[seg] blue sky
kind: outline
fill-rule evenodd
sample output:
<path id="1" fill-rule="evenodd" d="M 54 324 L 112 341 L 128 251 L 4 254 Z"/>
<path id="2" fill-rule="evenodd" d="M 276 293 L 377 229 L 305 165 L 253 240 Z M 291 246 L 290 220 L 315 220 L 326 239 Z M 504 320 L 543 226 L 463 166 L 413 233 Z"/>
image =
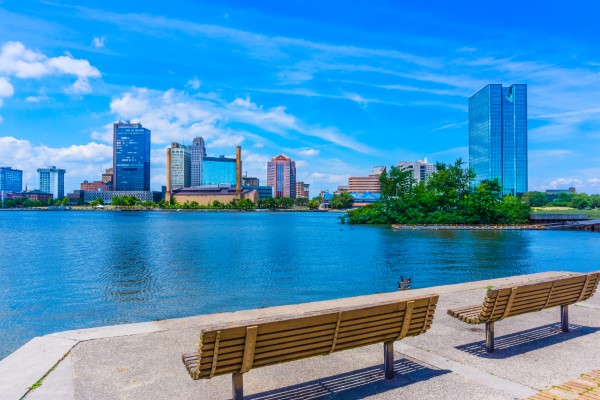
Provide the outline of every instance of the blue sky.
<path id="1" fill-rule="evenodd" d="M 400 160 L 454 161 L 458 156 L 468 161 L 467 98 L 488 83 L 527 83 L 529 92 L 529 190 L 575 187 L 588 193 L 600 193 L 600 40 L 597 25 L 600 3 L 585 0 L 569 6 L 564 2 L 506 1 L 488 6 L 486 2 L 428 2 L 427 8 L 414 2 L 380 1 L 361 2 L 285 1 L 177 1 L 162 2 L 104 1 L 69 2 L 0 0 L 0 163 L 22 169 L 29 187 L 37 186 L 36 168 L 51 164 L 67 169 L 66 188 L 75 190 L 83 179 L 98 180 L 103 169 L 112 165 L 111 124 L 118 118 L 135 120 L 152 130 L 152 187 L 158 190 L 165 180 L 165 148 L 173 141 L 189 143 L 197 134 L 205 137 L 209 155 L 233 155 L 236 144 L 243 147 L 244 170 L 266 182 L 266 161 L 282 152 L 297 161 L 298 179 L 311 184 L 311 195 L 347 182 L 347 176 L 367 174 L 374 165 L 394 165 Z"/>

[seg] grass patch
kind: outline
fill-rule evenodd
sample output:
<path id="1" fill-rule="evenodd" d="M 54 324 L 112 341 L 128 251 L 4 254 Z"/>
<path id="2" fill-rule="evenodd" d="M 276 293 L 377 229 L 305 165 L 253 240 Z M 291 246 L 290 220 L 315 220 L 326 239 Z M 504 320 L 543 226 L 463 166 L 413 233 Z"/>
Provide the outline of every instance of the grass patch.
<path id="1" fill-rule="evenodd" d="M 579 209 L 565 207 L 563 208 L 553 207 L 552 209 L 548 209 L 541 207 L 535 207 L 531 209 L 533 214 L 582 214 L 587 216 L 590 218 L 600 218 L 600 209 L 579 210 Z"/>
<path id="2" fill-rule="evenodd" d="M 38 388 L 42 385 L 43 379 L 44 381 L 45 376 L 41 378 L 36 382 L 28 389 L 33 390 L 34 390 Z"/>

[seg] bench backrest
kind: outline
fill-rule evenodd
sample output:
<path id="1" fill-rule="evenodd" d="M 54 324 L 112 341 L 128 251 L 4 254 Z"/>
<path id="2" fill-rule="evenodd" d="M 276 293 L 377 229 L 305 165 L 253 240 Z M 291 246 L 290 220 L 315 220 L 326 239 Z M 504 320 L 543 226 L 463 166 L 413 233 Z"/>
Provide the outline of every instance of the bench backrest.
<path id="1" fill-rule="evenodd" d="M 517 286 L 488 289 L 479 319 L 483 322 L 490 322 L 525 313 L 539 311 L 544 309 L 561 305 L 567 305 L 586 300 L 594 294 L 600 279 L 600 271 L 588 274 L 538 282 Z"/>
<path id="2" fill-rule="evenodd" d="M 205 379 L 219 375 L 246 372 L 250 369 L 329 353 L 372 344 L 397 340 L 407 336 L 416 336 L 428 330 L 431 325 L 439 296 L 434 295 L 361 308 L 354 308 L 339 310 L 330 310 L 314 315 L 269 322 L 207 330 L 201 332 L 197 365 L 189 367 L 193 379 Z"/>

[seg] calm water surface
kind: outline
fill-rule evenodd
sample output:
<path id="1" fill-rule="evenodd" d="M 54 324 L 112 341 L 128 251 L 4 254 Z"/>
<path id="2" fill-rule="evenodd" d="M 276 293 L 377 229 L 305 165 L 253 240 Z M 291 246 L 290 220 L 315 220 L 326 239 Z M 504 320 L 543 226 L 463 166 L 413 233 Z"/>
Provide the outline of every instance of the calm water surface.
<path id="1" fill-rule="evenodd" d="M 16 211 L 0 213 L 0 360 L 35 336 L 62 330 L 160 319 L 394 291 L 401 275 L 411 277 L 414 288 L 553 270 L 590 271 L 600 269 L 600 233 L 548 231 L 393 231 L 388 227 L 351 226 L 338 224 L 337 213 L 302 213 L 128 212 L 50 212 Z"/>

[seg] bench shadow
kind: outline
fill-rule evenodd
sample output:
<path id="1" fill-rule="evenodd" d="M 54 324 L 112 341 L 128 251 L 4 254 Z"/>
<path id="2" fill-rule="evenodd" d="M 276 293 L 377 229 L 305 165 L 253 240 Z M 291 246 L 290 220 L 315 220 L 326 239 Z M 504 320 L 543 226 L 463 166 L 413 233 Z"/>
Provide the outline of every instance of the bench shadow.
<path id="1" fill-rule="evenodd" d="M 569 324 L 570 331 L 567 333 L 562 333 L 560 323 L 554 323 L 543 326 L 502 336 L 495 337 L 495 349 L 494 353 L 487 353 L 485 350 L 485 340 L 475 342 L 455 347 L 457 349 L 478 357 L 494 359 L 503 359 L 556 344 L 597 332 L 600 328 Z"/>
<path id="2" fill-rule="evenodd" d="M 333 376 L 287 387 L 250 395 L 243 397 L 249 400 L 322 400 L 336 398 L 341 398 L 349 400 L 356 400 L 382 393 L 396 388 L 406 386 L 416 382 L 423 381 L 452 372 L 451 371 L 435 369 L 419 364 L 407 359 L 401 359 L 394 362 L 395 378 L 392 380 L 385 380 L 383 366 L 375 366 Z"/>

